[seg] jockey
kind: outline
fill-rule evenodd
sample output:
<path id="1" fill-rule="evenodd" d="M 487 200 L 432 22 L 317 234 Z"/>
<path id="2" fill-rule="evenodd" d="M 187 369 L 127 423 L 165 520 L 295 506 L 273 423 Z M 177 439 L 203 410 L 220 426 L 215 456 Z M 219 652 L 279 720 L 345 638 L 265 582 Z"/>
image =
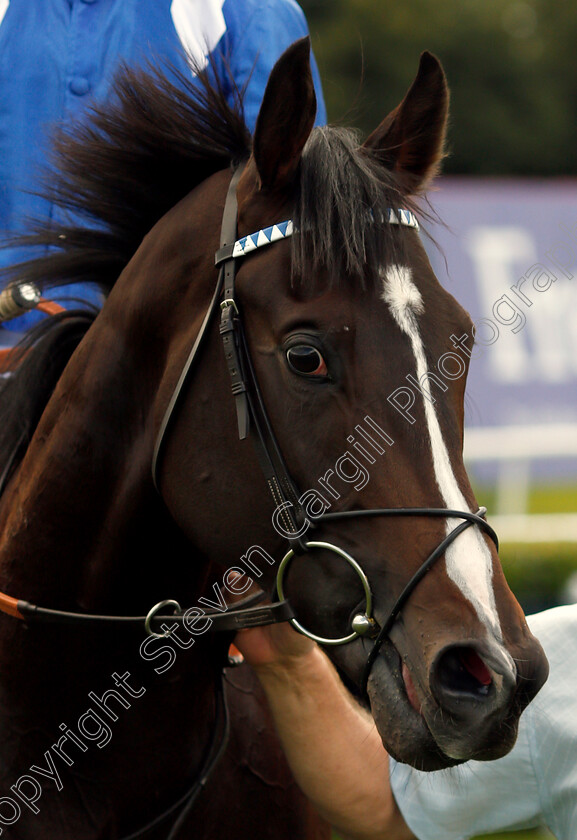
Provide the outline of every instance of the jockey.
<path id="1" fill-rule="evenodd" d="M 244 116 L 249 129 L 253 131 L 268 75 L 278 58 L 291 43 L 307 34 L 307 25 L 303 12 L 294 0 L 137 0 L 0 0 L 0 244 L 17 234 L 28 233 L 29 219 L 62 221 L 64 211 L 39 196 L 49 161 L 50 133 L 57 124 L 71 125 L 94 103 L 103 103 L 109 95 L 114 74 L 120 65 L 171 67 L 190 77 L 186 53 L 201 67 L 206 66 L 208 54 L 233 104 L 234 94 L 229 81 L 231 74 L 237 89 L 243 92 Z M 0 345 L 12 344 L 18 335 L 42 315 L 32 312 L 0 324 Z M 98 304 L 102 301 L 98 291 L 77 283 L 53 290 L 49 296 L 54 299 L 77 299 Z M 24 248 L 7 247 L 0 251 L 0 269 L 32 256 Z M 318 71 L 313 58 L 313 71 L 318 103 L 317 124 L 324 124 L 326 117 Z"/>

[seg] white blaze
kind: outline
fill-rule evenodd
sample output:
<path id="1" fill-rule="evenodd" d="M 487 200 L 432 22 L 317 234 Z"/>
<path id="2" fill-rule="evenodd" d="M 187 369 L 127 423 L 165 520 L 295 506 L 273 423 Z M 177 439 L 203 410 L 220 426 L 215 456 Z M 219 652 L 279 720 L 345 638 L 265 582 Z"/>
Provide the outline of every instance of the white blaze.
<path id="1" fill-rule="evenodd" d="M 481 621 L 489 624 L 494 635 L 500 642 L 502 638 L 492 585 L 492 564 L 490 551 L 478 528 L 472 527 L 463 532 L 445 551 L 447 573 L 474 607 Z M 387 304 L 398 326 L 409 337 L 416 362 L 416 377 L 419 382 L 427 372 L 427 362 L 419 330 L 417 316 L 425 310 L 420 292 L 412 280 L 410 268 L 391 265 L 384 273 L 382 298 Z M 456 480 L 433 403 L 423 396 L 424 408 L 431 449 L 434 472 L 439 490 L 447 508 L 470 511 Z M 449 518 L 446 524 L 447 534 L 463 521 Z"/>

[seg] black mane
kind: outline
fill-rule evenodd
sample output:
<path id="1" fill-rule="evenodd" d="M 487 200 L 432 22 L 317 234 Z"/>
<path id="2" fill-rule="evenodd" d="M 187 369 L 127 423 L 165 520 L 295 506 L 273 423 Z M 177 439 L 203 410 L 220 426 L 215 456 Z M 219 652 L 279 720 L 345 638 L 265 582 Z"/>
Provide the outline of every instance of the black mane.
<path id="1" fill-rule="evenodd" d="M 32 226 L 32 234 L 18 238 L 18 245 L 38 246 L 42 256 L 8 270 L 10 279 L 35 282 L 42 289 L 73 283 L 96 283 L 106 294 L 154 224 L 197 185 L 214 173 L 247 157 L 250 152 L 250 136 L 242 115 L 241 94 L 233 87 L 237 103 L 233 109 L 228 103 L 224 88 L 210 69 L 197 74 L 198 85 L 173 69 L 178 84 L 169 80 L 159 70 L 137 71 L 124 68 L 117 77 L 111 102 L 92 109 L 88 117 L 69 128 L 60 130 L 54 139 L 53 169 L 56 174 L 46 179 L 43 195 L 70 214 L 70 223 L 41 222 Z"/>
<path id="2" fill-rule="evenodd" d="M 223 86 L 211 82 L 209 71 L 199 74 L 199 86 L 175 71 L 179 87 L 157 71 L 137 72 L 124 68 L 117 79 L 112 104 L 93 109 L 88 119 L 56 135 L 54 146 L 54 175 L 45 185 L 44 195 L 70 213 L 70 224 L 39 223 L 32 226 L 32 233 L 18 239 L 18 244 L 31 246 L 42 255 L 2 272 L 5 280 L 32 281 L 43 290 L 73 282 L 95 283 L 107 294 L 153 225 L 187 193 L 212 174 L 241 160 L 250 154 L 250 136 L 244 121 L 238 92 L 238 107 L 230 108 Z M 13 371 L 0 380 L 0 492 L 23 455 L 43 411 L 69 358 L 98 313 L 87 309 L 50 317 L 29 331 L 23 341 L 6 359 L 1 368 Z"/>
<path id="3" fill-rule="evenodd" d="M 43 194 L 70 214 L 70 224 L 40 223 L 32 227 L 32 234 L 18 239 L 18 244 L 39 247 L 40 257 L 7 270 L 9 278 L 34 282 L 43 289 L 72 282 L 97 284 L 106 294 L 154 224 L 193 188 L 215 172 L 248 158 L 252 141 L 243 119 L 242 96 L 230 78 L 227 83 L 234 92 L 235 105 L 229 106 L 226 93 L 213 68 L 197 73 L 197 84 L 172 68 L 176 84 L 152 67 L 148 72 L 123 69 L 117 78 L 111 103 L 93 108 L 88 118 L 55 135 L 53 172 Z M 296 277 L 315 277 L 323 267 L 332 279 L 350 275 L 365 281 L 398 249 L 404 237 L 397 227 L 377 222 L 389 208 L 412 206 L 398 188 L 395 178 L 378 159 L 360 147 L 356 131 L 326 126 L 313 130 L 305 148 L 296 189 L 294 223 L 302 235 L 293 237 L 293 272 Z"/>
<path id="4" fill-rule="evenodd" d="M 326 272 L 331 283 L 347 278 L 364 285 L 378 281 L 380 271 L 386 263 L 403 258 L 406 228 L 384 222 L 388 209 L 414 209 L 413 203 L 401 192 L 394 175 L 374 156 L 360 145 L 357 131 L 330 126 L 314 129 L 304 149 L 293 217 L 296 228 L 302 233 L 293 240 L 292 268 L 294 276 L 306 286 L 322 271 Z"/>

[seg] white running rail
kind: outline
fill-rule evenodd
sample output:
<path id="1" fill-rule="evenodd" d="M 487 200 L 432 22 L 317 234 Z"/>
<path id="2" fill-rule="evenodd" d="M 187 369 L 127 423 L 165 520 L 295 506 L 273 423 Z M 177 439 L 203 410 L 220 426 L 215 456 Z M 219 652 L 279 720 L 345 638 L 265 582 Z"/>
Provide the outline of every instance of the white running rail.
<path id="1" fill-rule="evenodd" d="M 557 424 L 511 426 L 501 427 L 467 428 L 465 434 L 465 463 L 472 465 L 476 463 L 493 461 L 499 463 L 499 474 L 497 482 L 496 508 L 490 518 L 502 541 L 535 542 L 560 541 L 577 542 L 577 513 L 531 514 L 527 513 L 532 461 L 558 458 L 574 460 L 577 474 L 577 423 L 559 423 Z"/>

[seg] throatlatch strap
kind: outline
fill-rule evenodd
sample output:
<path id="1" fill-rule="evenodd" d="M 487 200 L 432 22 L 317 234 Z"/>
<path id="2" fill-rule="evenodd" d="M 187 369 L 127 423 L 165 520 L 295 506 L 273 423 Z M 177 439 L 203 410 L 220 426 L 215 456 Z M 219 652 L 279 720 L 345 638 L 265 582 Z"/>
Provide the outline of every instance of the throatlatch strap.
<path id="1" fill-rule="evenodd" d="M 222 287 L 219 279 L 202 324 L 166 410 L 157 436 L 152 461 L 152 479 L 155 487 L 160 496 L 159 481 L 159 471 L 163 446 L 174 411 L 199 350 L 202 344 L 219 302 Z"/>
<path id="2" fill-rule="evenodd" d="M 172 417 L 199 350 L 203 342 L 220 300 L 222 289 L 224 273 L 221 268 L 214 293 L 195 341 L 193 345 L 166 410 L 156 439 L 152 462 L 152 479 L 155 487 L 160 494 L 158 476 L 163 446 Z M 235 231 L 232 235 L 232 243 L 236 234 L 236 187 L 243 167 L 240 166 L 233 175 L 228 190 L 225 205 L 224 216 L 230 216 L 232 201 L 234 205 L 234 217 Z M 221 243 L 224 235 L 221 231 Z"/>

